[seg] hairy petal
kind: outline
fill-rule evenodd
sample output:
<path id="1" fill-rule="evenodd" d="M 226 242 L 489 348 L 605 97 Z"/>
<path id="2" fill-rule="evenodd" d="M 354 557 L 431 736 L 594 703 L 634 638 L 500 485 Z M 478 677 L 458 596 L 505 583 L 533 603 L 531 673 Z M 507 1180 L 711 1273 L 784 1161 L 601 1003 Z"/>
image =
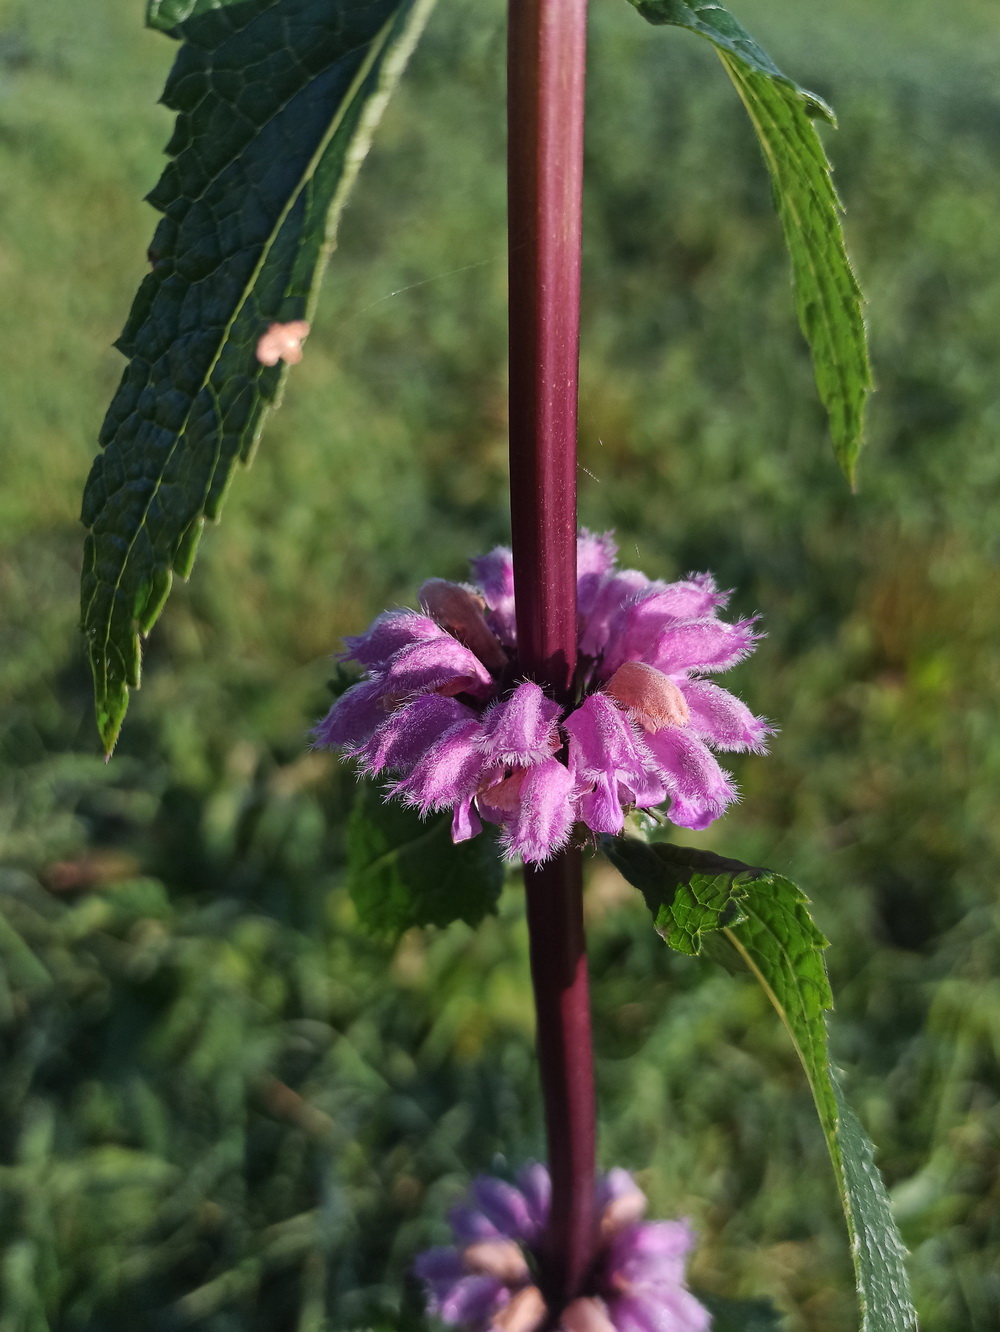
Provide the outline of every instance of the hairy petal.
<path id="1" fill-rule="evenodd" d="M 462 692 L 487 694 L 493 689 L 493 681 L 488 670 L 474 653 L 443 632 L 440 638 L 413 643 L 397 652 L 391 660 L 384 677 L 387 695 L 401 699 L 428 692 L 439 691 L 455 694 Z"/>
<path id="2" fill-rule="evenodd" d="M 509 1302 L 510 1297 L 507 1289 L 498 1278 L 484 1275 L 470 1275 L 454 1284 L 450 1291 L 441 1298 L 435 1311 L 445 1323 L 464 1324 L 477 1323 L 488 1318 Z"/>
<path id="3" fill-rule="evenodd" d="M 653 1294 L 633 1295 L 609 1301 L 609 1313 L 618 1332 L 705 1332 L 711 1325 L 711 1314 L 683 1287 L 662 1287 Z"/>
<path id="4" fill-rule="evenodd" d="M 661 771 L 671 800 L 669 819 L 678 826 L 694 830 L 702 830 L 723 813 L 727 805 L 737 798 L 737 792 L 730 776 L 721 767 L 703 742 L 693 737 L 685 730 L 667 728 L 646 738 Z"/>
<path id="5" fill-rule="evenodd" d="M 372 734 L 386 719 L 386 707 L 384 701 L 385 685 L 383 680 L 377 678 L 354 685 L 335 701 L 324 719 L 316 725 L 312 733 L 317 746 L 353 748 L 366 742 Z"/>
<path id="6" fill-rule="evenodd" d="M 454 698 L 435 694 L 426 694 L 401 707 L 386 718 L 365 745 L 355 751 L 365 771 L 375 774 L 386 769 L 409 773 L 434 742 L 457 723 L 476 719 L 474 713 Z"/>
<path id="7" fill-rule="evenodd" d="M 511 850 L 529 863 L 543 863 L 564 846 L 568 840 L 575 821 L 574 780 L 567 768 L 554 757 L 527 769 L 520 790 L 520 799 L 517 811 L 505 823 L 506 834 L 505 841 Z"/>
<path id="8" fill-rule="evenodd" d="M 665 794 L 654 757 L 634 726 L 611 698 L 599 692 L 590 696 L 562 723 L 569 736 L 569 766 L 581 795 L 581 811 L 585 822 L 595 831 L 617 833 L 621 828 L 620 788 L 627 788 L 629 802 L 645 807 L 660 802 Z M 591 785 L 595 788 L 589 794 L 585 788 Z"/>
<path id="9" fill-rule="evenodd" d="M 754 620 L 750 619 L 729 623 L 716 619 L 701 619 L 668 627 L 652 637 L 638 652 L 639 657 L 668 675 L 684 671 L 707 672 L 723 671 L 735 665 L 752 651 L 759 637 L 753 630 Z"/>
<path id="10" fill-rule="evenodd" d="M 513 1239 L 532 1239 L 537 1232 L 537 1221 L 532 1209 L 523 1193 L 513 1185 L 501 1179 L 486 1175 L 475 1178 L 471 1190 L 472 1198 L 479 1209 L 497 1228 L 501 1234 Z"/>
<path id="11" fill-rule="evenodd" d="M 483 761 L 479 746 L 480 722 L 474 719 L 460 722 L 443 734 L 419 760 L 407 777 L 390 788 L 391 794 L 399 796 L 425 814 L 431 810 L 452 807 L 475 794 L 482 777 Z"/>
<path id="12" fill-rule="evenodd" d="M 623 605 L 639 594 L 653 586 L 649 577 L 636 570 L 624 570 L 609 575 L 598 585 L 590 611 L 581 616 L 578 647 L 581 654 L 588 657 L 597 658 L 603 653 L 611 635 L 612 625 L 620 617 Z"/>
<path id="13" fill-rule="evenodd" d="M 458 1204 L 448 1214 L 449 1224 L 459 1243 L 464 1244 L 507 1238 L 480 1210 L 467 1204 Z"/>
<path id="14" fill-rule="evenodd" d="M 561 711 L 560 706 L 546 696 L 540 686 L 527 680 L 517 686 L 510 696 L 492 705 L 482 716 L 482 748 L 485 759 L 491 764 L 525 766 L 545 760 L 559 748 L 559 742 L 556 722 Z"/>
<path id="15" fill-rule="evenodd" d="M 381 670 L 398 651 L 412 643 L 424 640 L 443 638 L 446 632 L 430 617 L 410 610 L 393 610 L 381 613 L 363 635 L 344 638 L 346 650 L 342 655 L 345 660 L 353 660 L 373 670 Z"/>
<path id="16" fill-rule="evenodd" d="M 692 734 L 722 750 L 750 750 L 765 752 L 767 737 L 774 732 L 764 719 L 756 717 L 742 701 L 730 692 L 711 682 L 699 680 L 681 681 L 680 688 L 687 702 L 690 713 L 689 728 Z"/>

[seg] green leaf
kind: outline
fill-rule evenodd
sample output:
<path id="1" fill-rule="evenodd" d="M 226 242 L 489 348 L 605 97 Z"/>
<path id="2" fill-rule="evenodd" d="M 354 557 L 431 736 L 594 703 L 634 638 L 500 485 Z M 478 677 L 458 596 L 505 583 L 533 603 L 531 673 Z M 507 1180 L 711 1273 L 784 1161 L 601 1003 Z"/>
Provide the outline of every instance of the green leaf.
<path id="1" fill-rule="evenodd" d="M 98 725 L 107 753 L 114 746 L 127 706 L 129 689 L 140 684 L 140 635 L 149 633 L 169 593 L 173 572 L 188 576 L 204 521 L 216 518 L 237 462 L 249 462 L 269 406 L 277 404 L 287 368 L 262 366 L 256 359 L 256 343 L 270 323 L 311 318 L 341 211 L 382 111 L 434 3 L 429 0 L 240 0 L 152 0 L 148 21 L 183 41 L 163 101 L 178 113 L 167 167 L 149 199 L 163 215 L 152 242 L 153 271 L 143 280 L 118 347 L 130 359 L 101 431 L 101 448 L 84 492 L 83 521 L 92 530 L 85 549 L 81 613 L 94 677 Z"/>
<path id="2" fill-rule="evenodd" d="M 648 843 L 636 838 L 606 838 L 604 844 L 608 857 L 625 878 L 642 891 L 658 932 L 675 950 L 691 955 L 700 954 L 704 935 L 744 919 L 742 905 L 755 872 L 746 873 L 747 867 L 738 862 L 725 860 L 712 854 L 666 843 Z"/>
<path id="3" fill-rule="evenodd" d="M 623 876 L 640 889 L 654 913 L 655 926 L 669 944 L 687 954 L 711 930 L 721 933 L 762 986 L 787 1029 L 808 1078 L 835 1173 L 849 1231 L 862 1316 L 862 1332 L 910 1332 L 918 1326 L 909 1293 L 903 1248 L 869 1139 L 844 1100 L 829 1055 L 825 1012 L 834 1006 L 822 953 L 828 943 L 808 913 L 808 899 L 796 885 L 781 875 L 693 849 L 656 843 L 648 845 L 631 838 L 604 838 L 602 847 Z M 708 879 L 712 885 L 708 902 L 698 905 L 706 889 L 691 890 Z M 726 911 L 737 913 L 737 918 L 726 920 Z"/>
<path id="4" fill-rule="evenodd" d="M 771 179 L 773 194 L 791 260 L 798 321 L 811 350 L 819 395 L 828 413 L 836 457 L 852 485 L 862 441 L 865 402 L 873 386 L 862 307 L 863 299 L 845 248 L 840 219 L 842 206 L 832 183 L 830 164 L 812 121 L 818 117 L 834 123 L 834 116 L 824 101 L 786 77 L 727 10 L 714 3 L 683 3 L 679 0 L 629 0 L 648 22 L 683 27 L 711 41 L 744 103 L 754 127 Z"/>
<path id="5" fill-rule="evenodd" d="M 692 1292 L 712 1315 L 711 1332 L 780 1332 L 786 1318 L 768 1300 L 731 1300 L 697 1291 Z"/>
<path id="6" fill-rule="evenodd" d="M 503 885 L 504 871 L 495 829 L 487 827 L 476 837 L 456 845 L 451 840 L 451 813 L 435 815 L 426 820 L 397 801 L 385 801 L 373 784 L 363 781 L 349 820 L 347 838 L 349 889 L 361 922 L 375 933 L 398 934 L 413 926 L 434 925 L 444 927 L 459 919 L 474 927 L 488 914 L 493 913 Z"/>

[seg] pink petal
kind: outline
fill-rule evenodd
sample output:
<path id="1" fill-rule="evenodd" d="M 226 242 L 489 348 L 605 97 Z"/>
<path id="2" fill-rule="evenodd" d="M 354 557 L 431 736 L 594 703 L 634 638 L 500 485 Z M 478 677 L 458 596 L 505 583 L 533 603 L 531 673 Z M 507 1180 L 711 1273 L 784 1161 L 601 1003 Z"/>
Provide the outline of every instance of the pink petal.
<path id="1" fill-rule="evenodd" d="M 551 1203 L 551 1181 L 547 1167 L 539 1162 L 533 1162 L 521 1168 L 517 1176 L 517 1183 L 528 1204 L 537 1232 L 541 1230 L 547 1222 Z"/>
<path id="2" fill-rule="evenodd" d="M 413 1268 L 415 1274 L 421 1279 L 433 1283 L 458 1281 L 466 1274 L 461 1254 L 455 1247 L 439 1247 L 421 1252 L 414 1261 Z"/>
<path id="3" fill-rule="evenodd" d="M 386 718 L 364 746 L 355 751 L 366 771 L 376 773 L 386 769 L 408 773 L 436 740 L 457 723 L 474 719 L 475 713 L 455 699 L 437 694 L 427 694 L 398 709 Z"/>
<path id="4" fill-rule="evenodd" d="M 593 790 L 585 793 L 580 797 L 580 808 L 582 820 L 594 832 L 618 835 L 622 831 L 624 824 L 624 813 L 618 794 L 618 783 L 606 774 L 602 773 L 597 775 Z"/>
<path id="5" fill-rule="evenodd" d="M 621 787 L 628 791 L 627 802 L 646 807 L 660 802 L 665 794 L 656 761 L 634 726 L 611 698 L 599 692 L 589 696 L 562 724 L 569 735 L 569 767 L 577 783 L 583 820 L 595 831 L 617 833 L 622 827 Z"/>
<path id="6" fill-rule="evenodd" d="M 558 759 L 550 758 L 527 769 L 521 786 L 519 807 L 513 817 L 505 821 L 505 840 L 512 851 L 528 863 L 542 863 L 564 846 L 568 840 L 576 818 L 573 776 Z"/>
<path id="7" fill-rule="evenodd" d="M 439 1302 L 437 1313 L 444 1322 L 452 1324 L 471 1324 L 487 1318 L 509 1301 L 509 1293 L 497 1278 L 486 1276 L 468 1276 L 455 1284 L 451 1291 Z"/>
<path id="8" fill-rule="evenodd" d="M 723 750 L 744 750 L 765 751 L 767 737 L 774 732 L 763 719 L 756 717 L 740 699 L 714 683 L 700 680 L 689 680 L 681 683 L 680 687 L 690 710 L 689 729 L 692 734 Z"/>
<path id="9" fill-rule="evenodd" d="M 455 694 L 465 692 L 483 695 L 492 691 L 493 681 L 489 672 L 475 654 L 447 634 L 443 632 L 440 638 L 412 643 L 395 653 L 384 676 L 385 689 L 388 696 L 403 699 L 418 694 L 439 691 Z"/>
<path id="10" fill-rule="evenodd" d="M 531 1238 L 535 1232 L 535 1220 L 528 1202 L 520 1190 L 510 1183 L 492 1176 L 481 1175 L 473 1181 L 471 1192 L 473 1200 L 479 1209 L 497 1228 L 501 1234 L 511 1239 Z"/>
<path id="11" fill-rule="evenodd" d="M 577 538 L 577 601 L 578 615 L 586 616 L 591 613 L 603 579 L 613 569 L 617 552 L 617 547 L 610 532 L 599 535 L 595 535 L 582 528 Z"/>
<path id="12" fill-rule="evenodd" d="M 669 675 L 683 671 L 711 672 L 728 670 L 752 651 L 759 637 L 753 630 L 754 619 L 742 620 L 732 624 L 716 619 L 703 619 L 668 627 L 642 647 L 637 646 L 637 656 Z"/>
<path id="13" fill-rule="evenodd" d="M 486 555 L 474 558 L 470 561 L 476 581 L 482 592 L 490 612 L 486 621 L 499 640 L 508 647 L 516 646 L 516 626 L 512 553 L 508 548 L 498 547 Z"/>
<path id="14" fill-rule="evenodd" d="M 723 813 L 727 805 L 738 797 L 730 776 L 720 766 L 703 742 L 678 728 L 667 728 L 647 737 L 647 742 L 662 772 L 671 801 L 668 816 L 675 825 L 693 830 L 702 830 Z"/>
<path id="15" fill-rule="evenodd" d="M 484 765 L 479 746 L 480 725 L 478 719 L 460 722 L 442 735 L 414 766 L 409 776 L 391 788 L 391 794 L 399 796 L 425 814 L 431 810 L 453 807 L 463 800 L 474 795 L 481 781 Z"/>
<path id="16" fill-rule="evenodd" d="M 387 710 L 384 702 L 385 684 L 380 678 L 355 684 L 334 702 L 325 718 L 317 724 L 312 733 L 317 745 L 327 747 L 353 747 L 365 743 L 380 724 L 385 723 Z"/>
<path id="17" fill-rule="evenodd" d="M 625 570 L 606 577 L 597 590 L 590 611 L 581 616 L 581 622 L 578 647 L 581 654 L 593 658 L 600 656 L 610 637 L 612 624 L 624 605 L 636 595 L 652 586 L 650 580 L 638 570 Z"/>
<path id="18" fill-rule="evenodd" d="M 482 823 L 477 813 L 473 807 L 473 796 L 470 795 L 459 801 L 454 810 L 451 834 L 453 843 L 459 843 L 468 840 L 482 832 Z"/>
<path id="19" fill-rule="evenodd" d="M 484 757 L 492 765 L 526 766 L 547 759 L 560 747 L 556 723 L 561 711 L 560 706 L 548 698 L 537 684 L 529 681 L 518 685 L 510 696 L 492 705 L 482 716 L 482 745 Z"/>
<path id="20" fill-rule="evenodd" d="M 385 611 L 379 615 L 363 635 L 345 638 L 346 651 L 342 654 L 344 659 L 356 661 L 372 669 L 382 669 L 396 652 L 413 642 L 444 637 L 445 631 L 429 617 L 410 610 Z"/>

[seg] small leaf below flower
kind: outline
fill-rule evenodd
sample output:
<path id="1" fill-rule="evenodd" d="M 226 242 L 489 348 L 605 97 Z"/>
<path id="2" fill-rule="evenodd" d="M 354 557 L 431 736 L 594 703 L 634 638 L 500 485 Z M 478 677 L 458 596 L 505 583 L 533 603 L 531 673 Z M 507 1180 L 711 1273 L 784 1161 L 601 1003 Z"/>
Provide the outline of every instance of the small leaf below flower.
<path id="1" fill-rule="evenodd" d="M 473 927 L 494 911 L 504 882 L 504 868 L 498 845 L 499 831 L 488 827 L 471 840 L 456 845 L 451 840 L 451 811 L 423 819 L 412 809 L 383 800 L 375 784 L 362 781 L 347 829 L 348 887 L 362 924 L 376 934 L 399 934 L 414 926 L 446 926 L 459 919 Z"/>

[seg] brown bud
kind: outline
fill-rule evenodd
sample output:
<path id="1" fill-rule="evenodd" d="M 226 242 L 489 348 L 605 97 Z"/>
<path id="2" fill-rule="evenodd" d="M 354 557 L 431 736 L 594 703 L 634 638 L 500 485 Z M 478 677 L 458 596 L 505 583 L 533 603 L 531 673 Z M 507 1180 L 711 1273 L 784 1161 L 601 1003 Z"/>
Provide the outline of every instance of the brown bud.
<path id="1" fill-rule="evenodd" d="M 279 360 L 283 360 L 288 364 L 298 364 L 302 359 L 301 341 L 309 334 L 310 324 L 306 321 L 298 320 L 285 323 L 272 323 L 258 341 L 256 351 L 256 359 L 264 365 L 270 367 L 276 365 Z"/>
<path id="2" fill-rule="evenodd" d="M 560 1319 L 560 1332 L 615 1332 L 615 1326 L 609 1317 L 604 1301 L 597 1297 L 588 1297 L 575 1299 L 564 1310 Z"/>
<path id="3" fill-rule="evenodd" d="M 634 720 L 650 733 L 669 725 L 685 726 L 691 717 L 688 705 L 679 687 L 662 672 L 644 663 L 631 661 L 622 664 L 604 687 L 604 691 L 624 708 Z"/>
<path id="4" fill-rule="evenodd" d="M 517 1244 L 508 1240 L 489 1240 L 473 1243 L 465 1248 L 462 1255 L 465 1268 L 471 1274 L 493 1276 L 507 1285 L 517 1285 L 529 1279 L 530 1273 L 523 1253 Z"/>
<path id="5" fill-rule="evenodd" d="M 510 1301 L 498 1314 L 494 1315 L 491 1325 L 491 1332 L 534 1332 L 541 1326 L 548 1316 L 548 1310 L 544 1299 L 538 1287 L 532 1285 L 523 1288 L 514 1295 Z"/>
<path id="6" fill-rule="evenodd" d="M 618 1231 L 640 1219 L 646 1210 L 647 1201 L 645 1196 L 640 1190 L 636 1189 L 611 1200 L 604 1208 L 600 1218 L 600 1232 L 603 1239 L 607 1240 Z"/>
<path id="7" fill-rule="evenodd" d="M 444 629 L 473 652 L 492 673 L 497 674 L 507 666 L 507 658 L 503 648 L 486 623 L 484 612 L 485 604 L 481 598 L 459 584 L 435 578 L 426 581 L 420 589 L 418 595 L 421 604 L 429 615 Z"/>

